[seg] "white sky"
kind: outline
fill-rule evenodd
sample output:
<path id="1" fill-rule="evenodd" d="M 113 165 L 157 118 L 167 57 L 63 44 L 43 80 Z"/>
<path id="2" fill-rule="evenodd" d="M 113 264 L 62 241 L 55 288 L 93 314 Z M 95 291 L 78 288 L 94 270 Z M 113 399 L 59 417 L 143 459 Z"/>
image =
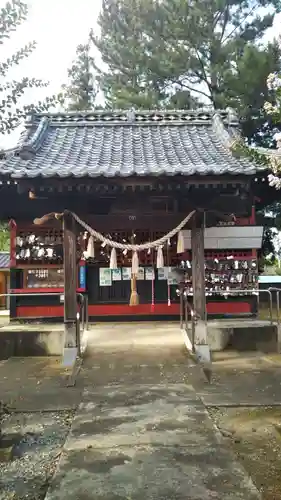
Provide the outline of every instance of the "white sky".
<path id="1" fill-rule="evenodd" d="M 60 91 L 61 85 L 67 81 L 67 71 L 75 56 L 75 51 L 78 44 L 86 42 L 88 34 L 91 28 L 97 31 L 97 20 L 101 5 L 101 0 L 27 0 L 30 9 L 27 21 L 21 25 L 1 49 L 1 61 L 30 41 L 34 40 L 38 43 L 35 52 L 9 73 L 9 79 L 27 76 L 50 81 L 50 86 L 42 91 L 32 90 L 25 94 L 25 101 L 31 102 Z M 265 37 L 269 40 L 281 33 L 281 15 L 277 15 L 275 21 L 274 26 Z M 5 141 L 5 147 L 9 147 L 14 141 L 12 137 Z M 0 7 L 6 4 L 6 0 L 0 0 Z M 0 137 L 0 147 L 3 142 Z"/>
<path id="2" fill-rule="evenodd" d="M 26 59 L 9 71 L 8 79 L 19 79 L 25 76 L 51 82 L 48 87 L 40 90 L 36 89 L 27 90 L 21 101 L 25 103 L 33 102 L 59 92 L 63 83 L 67 83 L 67 70 L 75 57 L 76 48 L 78 44 L 86 42 L 91 28 L 97 29 L 97 20 L 101 6 L 101 0 L 27 0 L 29 11 L 28 19 L 13 33 L 10 39 L 1 48 L 1 61 L 31 41 L 35 40 L 37 44 L 36 50 Z M 0 149 L 12 147 L 19 140 L 20 128 L 9 136 L 0 136 Z M 4 6 L 8 0 L 0 0 L 0 7 Z"/>
<path id="3" fill-rule="evenodd" d="M 33 54 L 23 61 L 15 71 L 17 75 L 34 77 L 50 81 L 50 85 L 47 91 L 46 95 L 60 90 L 61 84 L 66 82 L 67 76 L 67 70 L 75 56 L 76 47 L 80 43 L 86 42 L 90 29 L 96 27 L 97 19 L 101 5 L 101 0 L 27 0 L 29 11 L 28 19 L 19 27 L 4 46 L 4 51 L 14 52 L 30 41 L 36 40 L 37 47 Z M 0 6 L 5 5 L 6 0 L 0 0 Z M 1 59 L 3 59 L 3 49 L 2 49 Z"/>

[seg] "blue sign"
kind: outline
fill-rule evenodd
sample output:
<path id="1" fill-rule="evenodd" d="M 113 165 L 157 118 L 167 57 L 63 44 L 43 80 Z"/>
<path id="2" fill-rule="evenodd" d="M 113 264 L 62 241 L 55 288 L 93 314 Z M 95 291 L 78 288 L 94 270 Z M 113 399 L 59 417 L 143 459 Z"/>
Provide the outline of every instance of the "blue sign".
<path id="1" fill-rule="evenodd" d="M 85 289 L 86 287 L 86 267 L 84 266 L 80 266 L 79 271 L 79 288 Z"/>

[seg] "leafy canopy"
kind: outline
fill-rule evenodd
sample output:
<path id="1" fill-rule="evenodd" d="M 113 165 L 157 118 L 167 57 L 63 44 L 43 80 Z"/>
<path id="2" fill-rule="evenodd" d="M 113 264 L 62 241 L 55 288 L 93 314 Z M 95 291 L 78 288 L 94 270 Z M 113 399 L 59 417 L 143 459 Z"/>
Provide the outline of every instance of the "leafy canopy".
<path id="1" fill-rule="evenodd" d="M 91 54 L 91 43 L 89 42 L 83 45 L 78 45 L 76 52 L 76 58 L 68 72 L 69 83 L 63 86 L 66 101 L 65 103 L 68 110 L 76 110 L 80 111 L 92 109 L 95 105 L 95 102 L 98 90 L 97 83 L 95 79 L 95 69 L 94 60 Z"/>
<path id="2" fill-rule="evenodd" d="M 39 103 L 20 106 L 19 102 L 26 89 L 31 88 L 47 87 L 48 83 L 38 79 L 25 77 L 18 81 L 14 80 L 9 80 L 9 70 L 26 58 L 36 49 L 36 43 L 33 41 L 24 46 L 10 57 L 0 63 L 0 134 L 9 133 L 18 126 L 22 118 L 32 111 L 47 111 L 49 107 L 61 102 L 61 96 L 53 96 L 49 97 L 44 101 L 37 102 Z M 0 10 L 0 45 L 4 45 L 5 41 L 7 41 L 21 24 L 26 20 L 28 13 L 28 9 L 27 4 L 19 0 L 12 0 L 4 5 Z"/>
<path id="3" fill-rule="evenodd" d="M 249 101 L 259 108 L 265 86 L 266 72 L 274 70 L 279 56 L 276 46 L 269 48 L 269 54 L 257 45 L 267 29 L 272 26 L 274 13 L 281 11 L 281 0 L 169 0 L 103 0 L 102 9 L 99 20 L 100 36 L 91 35 L 93 43 L 100 52 L 107 69 L 99 71 L 99 82 L 105 94 L 107 105 L 117 107 L 194 107 L 198 99 L 217 108 L 233 105 L 244 111 Z M 258 91 L 254 92 L 254 76 L 252 72 L 254 61 L 259 63 L 256 68 Z"/>

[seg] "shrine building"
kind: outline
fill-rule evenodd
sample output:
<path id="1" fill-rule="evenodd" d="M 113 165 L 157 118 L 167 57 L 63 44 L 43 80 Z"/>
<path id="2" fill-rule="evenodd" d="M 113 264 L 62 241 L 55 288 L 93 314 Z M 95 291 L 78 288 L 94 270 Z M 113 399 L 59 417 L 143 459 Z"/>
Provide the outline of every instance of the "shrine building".
<path id="1" fill-rule="evenodd" d="M 117 269 L 109 269 L 110 249 L 96 241 L 89 254 L 89 233 L 77 224 L 77 291 L 87 295 L 89 300 L 89 315 L 92 320 L 179 319 L 178 285 L 169 272 L 170 268 L 182 268 L 190 299 L 201 313 L 205 301 L 208 317 L 218 316 L 255 315 L 257 307 L 258 266 L 257 257 L 262 243 L 263 227 L 256 224 L 256 213 L 273 199 L 275 190 L 268 185 L 266 170 L 233 153 L 232 144 L 239 131 L 239 122 L 233 111 L 106 111 L 100 111 L 35 114 L 29 118 L 19 144 L 13 149 L 3 153 L 0 163 L 0 219 L 10 221 L 11 234 L 10 275 L 11 291 L 17 295 L 10 300 L 11 319 L 64 318 L 64 267 L 62 223 L 53 220 L 39 226 L 33 220 L 51 212 L 61 213 L 67 210 L 74 213 L 92 228 L 115 241 L 139 244 L 156 240 L 177 226 L 192 210 L 197 211 L 183 229 L 184 248 L 178 254 L 176 236 L 163 245 L 164 267 L 157 267 L 157 250 L 140 252 L 137 280 L 138 305 L 130 307 L 132 253 L 117 250 Z"/>

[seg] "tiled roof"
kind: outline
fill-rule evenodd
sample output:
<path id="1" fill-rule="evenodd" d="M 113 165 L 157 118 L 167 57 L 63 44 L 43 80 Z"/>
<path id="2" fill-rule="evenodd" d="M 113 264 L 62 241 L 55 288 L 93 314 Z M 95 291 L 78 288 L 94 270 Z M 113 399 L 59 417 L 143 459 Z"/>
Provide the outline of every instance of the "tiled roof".
<path id="1" fill-rule="evenodd" d="M 0 175 L 16 178 L 55 177 L 112 177 L 174 175 L 180 174 L 185 176 L 198 175 L 244 174 L 252 175 L 257 172 L 258 167 L 245 158 L 237 158 L 231 152 L 230 145 L 238 131 L 238 121 L 232 110 L 224 111 L 198 111 L 124 111 L 42 114 L 35 114 L 26 125 L 26 131 L 20 144 L 14 150 L 7 153 L 6 158 L 0 164 Z"/>
<path id="2" fill-rule="evenodd" d="M 0 252 L 0 269 L 8 269 L 10 266 L 10 256 L 8 252 Z"/>

